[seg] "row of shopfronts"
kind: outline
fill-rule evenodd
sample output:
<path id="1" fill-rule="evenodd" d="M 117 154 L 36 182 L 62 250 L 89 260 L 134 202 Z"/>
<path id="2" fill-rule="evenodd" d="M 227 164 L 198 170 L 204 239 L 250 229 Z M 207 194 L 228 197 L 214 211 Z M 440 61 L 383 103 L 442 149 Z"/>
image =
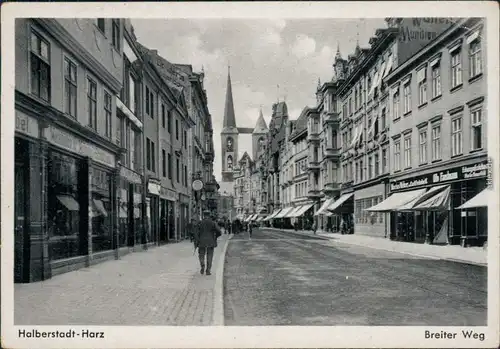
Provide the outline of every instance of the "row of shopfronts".
<path id="1" fill-rule="evenodd" d="M 123 254 L 149 246 L 182 239 L 186 236 L 185 227 L 189 218 L 189 196 L 167 189 L 150 180 L 145 188 L 142 175 L 118 164 L 119 149 L 110 142 L 104 146 L 58 123 L 44 122 L 21 111 L 16 111 L 15 159 L 14 174 L 14 247 L 14 273 L 16 282 L 29 282 L 47 279 L 58 274 L 94 264 L 102 260 L 118 258 Z"/>
<path id="2" fill-rule="evenodd" d="M 487 240 L 487 206 L 491 191 L 487 188 L 488 178 L 488 163 L 485 155 L 480 155 L 449 163 L 424 172 L 420 171 L 412 176 L 408 175 L 391 178 L 365 188 L 344 192 L 339 198 L 325 200 L 315 215 L 327 217 L 337 217 L 337 221 L 327 223 L 332 231 L 340 231 L 344 228 L 348 232 L 389 238 L 400 241 L 441 244 L 460 244 L 464 246 L 482 246 Z"/>

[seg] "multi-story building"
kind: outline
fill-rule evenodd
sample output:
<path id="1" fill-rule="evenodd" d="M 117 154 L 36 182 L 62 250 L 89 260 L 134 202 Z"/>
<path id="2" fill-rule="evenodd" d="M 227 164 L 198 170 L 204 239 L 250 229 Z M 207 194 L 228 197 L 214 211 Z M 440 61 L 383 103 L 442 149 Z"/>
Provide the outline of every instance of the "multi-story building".
<path id="1" fill-rule="evenodd" d="M 340 194 L 340 152 L 341 146 L 339 130 L 340 122 L 336 91 L 338 84 L 334 74 L 332 81 L 322 84 L 318 84 L 317 95 L 317 104 L 316 108 L 317 112 L 320 116 L 320 129 L 319 133 L 321 164 L 319 182 L 322 195 L 320 204 L 320 208 L 316 210 L 315 214 L 318 218 L 317 227 L 321 230 L 338 231 L 340 223 L 337 215 L 333 215 L 327 209 Z M 312 123 L 311 128 L 317 126 Z"/>
<path id="2" fill-rule="evenodd" d="M 119 163 L 120 173 L 120 180 L 118 196 L 119 204 L 118 215 L 119 233 L 118 244 L 120 248 L 120 254 L 127 253 L 130 247 L 141 246 L 144 237 L 143 216 L 143 180 L 142 145 L 143 139 L 142 134 L 143 126 L 141 90 L 142 82 L 142 64 L 141 55 L 138 50 L 136 38 L 130 20 L 125 20 L 123 28 L 123 86 L 120 94 L 116 99 L 116 144 L 123 149 Z M 103 20 L 105 25 L 105 20 L 99 19 L 101 26 Z"/>
<path id="3" fill-rule="evenodd" d="M 389 226 L 385 214 L 381 212 L 370 212 L 366 209 L 384 200 L 389 193 L 389 168 L 387 159 L 389 142 L 387 116 L 389 90 L 384 79 L 391 71 L 409 59 L 420 49 L 436 37 L 451 25 L 452 21 L 447 19 L 442 20 L 406 18 L 387 18 L 389 28 L 377 30 L 376 36 L 370 39 L 370 49 L 361 49 L 358 44 L 354 53 L 345 60 L 338 54 L 335 60 L 334 68 L 339 85 L 337 90 L 338 100 L 341 105 L 342 163 L 343 184 L 341 190 L 342 196 L 329 207 L 330 211 L 340 213 L 350 229 L 354 229 L 356 233 L 380 236 L 386 236 Z"/>
<path id="4" fill-rule="evenodd" d="M 47 279 L 54 275 L 116 257 L 118 249 L 118 208 L 116 196 L 120 181 L 121 146 L 117 145 L 116 100 L 122 88 L 123 76 L 123 21 L 118 19 L 45 19 L 17 19 L 15 25 L 15 118 L 15 197 L 14 207 L 15 221 L 14 273 L 16 282 L 29 282 Z"/>
<path id="5" fill-rule="evenodd" d="M 296 120 L 289 120 L 286 127 L 285 139 L 282 147 L 283 147 L 282 151 L 280 155 L 281 167 L 280 184 L 281 188 L 282 206 L 287 211 L 280 212 L 281 218 L 284 218 L 284 226 L 288 227 L 291 222 L 290 217 L 286 217 L 297 207 L 294 204 L 295 195 L 294 174 L 294 148 L 293 144 L 290 140 L 290 136 L 293 134 Z"/>
<path id="6" fill-rule="evenodd" d="M 460 20 L 386 76 L 383 83 L 388 86 L 387 90 L 390 109 L 389 129 L 390 151 L 390 179 L 389 198 L 375 207 L 375 210 L 391 211 L 391 237 L 411 241 L 444 242 L 480 245 L 487 239 L 487 207 L 480 207 L 464 210 L 460 206 L 473 197 L 486 187 L 487 165 L 487 108 L 487 89 L 485 73 L 486 59 L 485 51 L 486 35 L 483 20 L 474 18 Z"/>

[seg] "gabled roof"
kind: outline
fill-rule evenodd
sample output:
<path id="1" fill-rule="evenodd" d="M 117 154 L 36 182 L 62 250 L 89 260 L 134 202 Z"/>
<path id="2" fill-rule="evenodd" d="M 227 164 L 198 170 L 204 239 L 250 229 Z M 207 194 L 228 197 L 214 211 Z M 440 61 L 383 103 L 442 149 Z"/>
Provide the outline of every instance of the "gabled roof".
<path id="1" fill-rule="evenodd" d="M 310 108 L 309 107 L 305 107 L 302 111 L 298 119 L 295 121 L 294 130 L 290 136 L 290 139 L 292 139 L 301 133 L 305 130 L 307 130 L 307 112 L 308 112 Z"/>
<path id="2" fill-rule="evenodd" d="M 254 134 L 261 133 L 266 133 L 268 132 L 268 128 L 265 121 L 263 116 L 262 109 L 260 109 L 259 116 L 258 121 L 257 119 L 256 125 L 252 133 L 256 133 Z"/>

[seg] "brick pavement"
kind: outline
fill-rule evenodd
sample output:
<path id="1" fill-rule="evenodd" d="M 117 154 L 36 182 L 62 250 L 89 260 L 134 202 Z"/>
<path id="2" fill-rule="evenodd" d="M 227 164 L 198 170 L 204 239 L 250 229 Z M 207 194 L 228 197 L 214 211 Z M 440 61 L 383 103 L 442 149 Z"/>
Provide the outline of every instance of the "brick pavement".
<path id="1" fill-rule="evenodd" d="M 486 249 L 474 247 L 464 248 L 460 246 L 450 245 L 443 246 L 397 241 L 393 241 L 386 238 L 369 236 L 357 234 L 348 235 L 344 235 L 336 233 L 327 233 L 319 232 L 315 235 L 310 231 L 302 231 L 284 230 L 272 228 L 263 228 L 275 231 L 281 231 L 287 233 L 299 235 L 310 236 L 314 235 L 320 238 L 327 239 L 334 243 L 338 242 L 367 247 L 376 249 L 414 255 L 427 258 L 436 259 L 443 259 L 462 263 L 466 263 L 487 266 L 488 256 Z"/>
<path id="2" fill-rule="evenodd" d="M 131 253 L 118 260 L 109 261 L 87 268 L 56 276 L 46 281 L 28 284 L 15 284 L 15 296 L 14 319 L 16 325 L 186 325 L 201 326 L 219 324 L 222 314 L 216 314 L 222 306 L 214 303 L 220 302 L 222 290 L 222 276 L 223 260 L 228 241 L 228 235 L 223 235 L 218 242 L 213 261 L 213 271 L 211 276 L 200 275 L 197 255 L 193 255 L 193 245 L 187 241 L 153 248 L 146 251 Z"/>

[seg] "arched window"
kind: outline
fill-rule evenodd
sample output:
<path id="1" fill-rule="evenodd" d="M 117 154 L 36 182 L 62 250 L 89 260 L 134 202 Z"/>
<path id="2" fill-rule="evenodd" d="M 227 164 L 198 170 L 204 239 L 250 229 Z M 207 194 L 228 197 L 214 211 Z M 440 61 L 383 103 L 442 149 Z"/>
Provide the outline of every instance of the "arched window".
<path id="1" fill-rule="evenodd" d="M 233 150 L 233 142 L 234 142 L 232 137 L 228 137 L 226 141 L 226 149 L 228 152 L 232 152 Z"/>
<path id="2" fill-rule="evenodd" d="M 232 170 L 233 168 L 233 160 L 231 155 L 230 154 L 227 158 L 227 168 L 228 170 Z"/>

